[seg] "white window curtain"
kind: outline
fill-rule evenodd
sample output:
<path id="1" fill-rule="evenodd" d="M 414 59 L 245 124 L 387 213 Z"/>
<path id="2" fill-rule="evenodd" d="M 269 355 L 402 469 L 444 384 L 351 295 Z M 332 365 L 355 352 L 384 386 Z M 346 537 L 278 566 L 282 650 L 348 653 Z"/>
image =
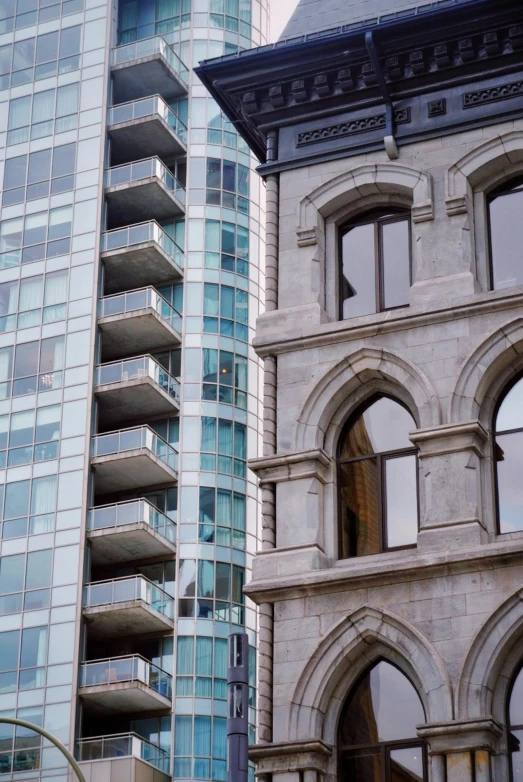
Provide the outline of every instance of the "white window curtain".
<path id="1" fill-rule="evenodd" d="M 244 495 L 236 494 L 234 496 L 234 509 L 233 524 L 234 528 L 240 530 L 245 531 L 246 527 L 246 499 Z"/>
<path id="2" fill-rule="evenodd" d="M 179 0 L 157 0 L 156 7 L 156 20 L 160 21 L 171 18 L 180 14 L 180 4 Z"/>
<path id="3" fill-rule="evenodd" d="M 233 423 L 224 419 L 218 419 L 218 451 L 220 454 L 231 455 L 233 454 Z"/>
<path id="4" fill-rule="evenodd" d="M 9 112 L 8 129 L 11 130 L 24 127 L 30 124 L 31 96 L 27 96 L 11 100 L 9 108 Z M 16 143 L 15 141 L 11 143 Z"/>
<path id="5" fill-rule="evenodd" d="M 227 746 L 226 729 L 226 719 L 217 717 L 213 717 L 213 758 L 226 759 Z"/>
<path id="6" fill-rule="evenodd" d="M 40 627 L 39 631 L 37 649 L 37 666 L 45 666 L 47 659 L 47 627 Z"/>
<path id="7" fill-rule="evenodd" d="M 13 347 L 8 347 L 6 348 L 0 349 L 0 382 L 6 381 L 11 379 L 12 375 L 13 357 Z"/>
<path id="8" fill-rule="evenodd" d="M 215 639 L 214 660 L 214 677 L 225 678 L 227 677 L 227 641 L 224 639 Z"/>
<path id="9" fill-rule="evenodd" d="M 49 306 L 65 302 L 67 299 L 67 291 L 68 271 L 59 271 L 59 272 L 48 274 L 46 277 L 45 283 L 44 306 Z"/>
<path id="10" fill-rule="evenodd" d="M 175 756 L 190 755 L 192 754 L 192 716 L 188 715 L 184 715 L 175 717 L 175 747 L 174 752 Z M 186 776 L 192 776 L 189 772 Z"/>
<path id="11" fill-rule="evenodd" d="M 203 716 L 195 716 L 194 729 L 194 755 L 208 757 L 210 756 L 211 734 L 211 718 Z"/>
<path id="12" fill-rule="evenodd" d="M 196 637 L 196 675 L 201 676 L 212 676 L 212 655 L 213 639 L 210 637 Z"/>
<path id="13" fill-rule="evenodd" d="M 232 514 L 232 499 L 231 492 L 226 490 L 217 490 L 217 509 L 216 516 L 217 524 L 221 526 L 231 526 Z"/>
<path id="14" fill-rule="evenodd" d="M 31 498 L 31 515 L 44 514 L 54 512 L 56 505 L 56 476 L 48 476 L 34 479 L 33 478 Z"/>
<path id="15" fill-rule="evenodd" d="M 43 275 L 33 277 L 24 279 L 21 281 L 20 292 L 20 300 L 19 307 L 20 311 L 25 311 L 39 308 L 42 306 L 43 286 Z"/>
<path id="16" fill-rule="evenodd" d="M 0 225 L 0 252 L 6 252 L 15 249 L 20 248 L 22 243 L 22 234 L 23 218 L 15 218 L 3 221 Z"/>
<path id="17" fill-rule="evenodd" d="M 194 638 L 191 636 L 182 636 L 178 638 L 177 647 L 176 674 L 181 675 L 191 675 L 193 672 L 193 664 Z"/>
<path id="18" fill-rule="evenodd" d="M 34 124 L 48 121 L 53 119 L 54 115 L 55 99 L 55 89 L 37 93 L 35 93 L 33 97 L 33 108 L 32 123 Z"/>
<path id="19" fill-rule="evenodd" d="M 243 357 L 239 356 L 235 356 L 235 387 L 241 390 L 247 391 L 247 360 Z"/>
<path id="20" fill-rule="evenodd" d="M 218 316 L 219 312 L 219 287 L 218 285 L 206 283 L 204 286 L 204 315 Z"/>
<path id="21" fill-rule="evenodd" d="M 57 95 L 56 117 L 62 117 L 77 113 L 78 109 L 78 84 L 71 84 L 58 88 Z"/>
<path id="22" fill-rule="evenodd" d="M 211 452 L 216 452 L 216 418 L 204 417 L 202 419 L 201 448 L 202 451 Z"/>

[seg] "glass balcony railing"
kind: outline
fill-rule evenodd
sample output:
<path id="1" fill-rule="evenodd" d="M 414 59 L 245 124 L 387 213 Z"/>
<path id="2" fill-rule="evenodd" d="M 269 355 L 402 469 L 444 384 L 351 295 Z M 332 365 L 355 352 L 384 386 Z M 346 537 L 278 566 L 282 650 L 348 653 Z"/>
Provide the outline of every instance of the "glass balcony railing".
<path id="1" fill-rule="evenodd" d="M 112 605 L 123 602 L 141 600 L 152 608 L 170 619 L 174 619 L 174 599 L 159 587 L 144 577 L 138 575 L 87 584 L 84 589 L 84 607 L 90 607 L 108 605 Z"/>
<path id="2" fill-rule="evenodd" d="M 152 241 L 159 245 L 164 252 L 173 259 L 178 266 L 183 267 L 183 250 L 174 242 L 155 220 L 145 222 L 111 230 L 102 234 L 101 245 L 102 252 L 120 249 L 130 248 L 134 245 Z"/>
<path id="3" fill-rule="evenodd" d="M 112 50 L 112 65 L 117 65 L 131 62 L 141 58 L 156 54 L 160 54 L 180 77 L 187 86 L 189 82 L 189 74 L 188 69 L 176 52 L 167 43 L 163 37 L 159 36 L 143 39 L 131 43 L 118 46 Z"/>
<path id="4" fill-rule="evenodd" d="M 159 95 L 156 95 L 116 105 L 108 109 L 108 115 L 107 124 L 112 125 L 143 118 L 159 115 L 162 120 L 174 131 L 181 141 L 185 144 L 187 140 L 187 127 L 178 116 Z"/>
<path id="5" fill-rule="evenodd" d="M 130 313 L 148 308 L 153 310 L 176 331 L 181 332 L 182 322 L 182 315 L 171 305 L 151 286 L 101 298 L 99 302 L 99 318 Z"/>
<path id="6" fill-rule="evenodd" d="M 94 381 L 95 385 L 101 386 L 140 378 L 149 377 L 179 404 L 180 398 L 180 383 L 174 378 L 154 359 L 148 355 L 96 365 Z"/>
<path id="7" fill-rule="evenodd" d="M 139 682 L 146 685 L 160 694 L 168 698 L 172 697 L 172 676 L 138 654 L 126 656 L 99 660 L 83 663 L 80 667 L 80 680 L 79 685 L 82 687 L 104 685 L 109 685 L 120 682 Z"/>
<path id="8" fill-rule="evenodd" d="M 176 543 L 176 523 L 162 513 L 146 499 L 138 499 L 129 501 L 95 507 L 89 510 L 87 524 L 88 530 L 98 530 L 115 528 L 133 523 L 144 522 L 172 543 Z"/>
<path id="9" fill-rule="evenodd" d="M 117 455 L 130 450 L 147 449 L 173 470 L 178 470 L 178 452 L 154 432 L 149 426 L 144 425 L 138 427 L 130 428 L 104 434 L 95 435 L 92 439 L 92 456 L 97 457 L 109 455 Z"/>
<path id="10" fill-rule="evenodd" d="M 77 760 L 81 762 L 130 757 L 134 757 L 145 761 L 154 766 L 164 773 L 169 774 L 169 752 L 133 733 L 127 733 L 80 739 L 77 744 Z"/>
<path id="11" fill-rule="evenodd" d="M 157 177 L 164 185 L 180 202 L 185 203 L 186 194 L 185 190 L 175 177 L 157 157 L 152 157 L 138 161 L 113 167 L 106 170 L 105 175 L 105 183 L 106 187 L 135 182 L 152 177 Z"/>

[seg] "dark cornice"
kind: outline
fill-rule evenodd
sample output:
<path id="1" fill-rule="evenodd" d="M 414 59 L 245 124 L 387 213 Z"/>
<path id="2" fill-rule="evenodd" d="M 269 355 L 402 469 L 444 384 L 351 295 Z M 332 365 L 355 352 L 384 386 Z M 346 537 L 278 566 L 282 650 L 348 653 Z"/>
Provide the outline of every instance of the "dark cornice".
<path id="1" fill-rule="evenodd" d="M 438 4 L 438 8 L 403 18 L 396 14 L 361 25 L 295 39 L 203 62 L 195 71 L 262 163 L 261 172 L 299 166 L 301 161 L 343 156 L 383 146 L 385 111 L 382 94 L 365 45 L 365 31 L 372 28 L 381 66 L 393 101 L 398 144 L 455 130 L 523 114 L 523 0 L 462 0 L 452 5 Z M 267 137 L 271 130 L 279 136 L 279 148 L 267 153 Z"/>

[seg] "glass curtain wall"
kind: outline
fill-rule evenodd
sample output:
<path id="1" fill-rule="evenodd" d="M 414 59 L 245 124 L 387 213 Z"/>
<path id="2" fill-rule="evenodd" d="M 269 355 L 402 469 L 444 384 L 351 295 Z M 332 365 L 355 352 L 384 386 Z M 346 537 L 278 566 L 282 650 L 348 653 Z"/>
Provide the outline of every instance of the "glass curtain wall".
<path id="1" fill-rule="evenodd" d="M 177 608 L 173 721 L 173 777 L 177 779 L 226 780 L 226 639 L 230 632 L 246 628 L 251 642 L 251 741 L 254 737 L 256 695 L 254 671 L 257 624 L 255 608 L 242 592 L 256 547 L 260 510 L 254 475 L 247 468 L 247 459 L 256 455 L 261 428 L 262 376 L 260 364 L 251 346 L 255 321 L 263 305 L 264 289 L 263 269 L 264 187 L 255 173 L 255 159 L 191 70 L 188 98 L 170 104 L 188 128 L 186 179 L 187 200 L 186 219 L 169 228 L 185 251 L 185 281 L 183 287 L 162 288 L 162 293 L 183 315 L 183 343 L 181 361 L 180 469 L 179 474 Z M 266 43 L 268 2 L 255 0 L 119 0 L 119 44 L 161 34 L 190 69 L 203 60 Z"/>

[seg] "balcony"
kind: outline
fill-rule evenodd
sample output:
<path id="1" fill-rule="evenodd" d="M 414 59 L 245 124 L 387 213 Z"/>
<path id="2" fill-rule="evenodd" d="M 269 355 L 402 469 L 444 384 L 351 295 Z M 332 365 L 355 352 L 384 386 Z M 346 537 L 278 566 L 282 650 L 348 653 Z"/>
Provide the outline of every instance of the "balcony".
<path id="1" fill-rule="evenodd" d="M 88 782 L 96 782 L 102 779 L 108 782 L 119 782 L 123 780 L 139 779 L 145 782 L 170 782 L 169 769 L 169 753 L 158 746 L 133 733 L 128 733 L 80 739 L 77 743 L 76 757 Z M 152 766 L 161 773 L 155 772 L 147 766 Z M 135 763 L 139 768 L 133 769 Z M 106 761 L 103 765 L 100 761 Z"/>
<path id="2" fill-rule="evenodd" d="M 85 706 L 91 710 L 106 713 L 135 713 L 171 709 L 172 687 L 172 676 L 139 655 L 127 656 L 86 662 L 80 665 L 79 694 L 83 699 Z"/>
<path id="3" fill-rule="evenodd" d="M 132 636 L 137 634 L 170 631 L 174 626 L 174 599 L 143 576 L 132 576 L 87 584 L 84 589 L 84 607 L 83 614 L 87 621 L 90 631 L 98 637 Z"/>
<path id="4" fill-rule="evenodd" d="M 168 348 L 181 343 L 182 317 L 152 286 L 102 298 L 99 302 L 99 312 L 98 325 L 103 335 L 102 354 L 104 359 L 114 359 L 137 352 L 141 353 Z"/>
<path id="5" fill-rule="evenodd" d="M 156 557 L 175 556 L 176 524 L 144 498 L 130 501 L 96 507 L 89 510 L 87 522 L 87 532 L 91 545 L 91 557 L 93 565 L 102 565 L 125 561 L 141 560 Z"/>
<path id="6" fill-rule="evenodd" d="M 166 220 L 185 214 L 185 190 L 157 156 L 107 169 L 105 173 L 105 194 L 108 205 L 108 213 L 109 227 L 113 228 L 146 219 Z"/>
<path id="7" fill-rule="evenodd" d="M 107 119 L 108 131 L 112 141 L 111 150 L 111 160 L 115 165 L 154 156 L 169 160 L 186 154 L 187 129 L 185 125 L 175 113 L 158 94 L 148 97 L 109 107 Z"/>
<path id="8" fill-rule="evenodd" d="M 178 452 L 161 438 L 147 425 L 93 436 L 92 441 L 92 456 L 91 463 L 95 469 L 96 489 L 98 494 L 157 486 L 176 482 L 178 478 Z"/>
<path id="9" fill-rule="evenodd" d="M 188 69 L 176 53 L 160 35 L 118 46 L 112 50 L 111 63 L 111 73 L 113 81 L 113 98 L 115 103 L 121 103 L 148 96 L 156 92 L 166 99 L 172 100 L 187 94 L 189 76 Z"/>
<path id="10" fill-rule="evenodd" d="M 155 220 L 103 232 L 101 243 L 101 257 L 104 262 L 105 272 L 105 290 L 109 294 L 150 285 L 163 285 L 183 276 L 183 251 Z"/>
<path id="11" fill-rule="evenodd" d="M 119 425 L 150 417 L 165 415 L 172 415 L 179 411 L 180 389 L 179 382 L 174 378 L 152 357 L 147 355 L 95 366 L 94 389 L 98 399 L 98 420 L 101 427 L 108 425 Z"/>

